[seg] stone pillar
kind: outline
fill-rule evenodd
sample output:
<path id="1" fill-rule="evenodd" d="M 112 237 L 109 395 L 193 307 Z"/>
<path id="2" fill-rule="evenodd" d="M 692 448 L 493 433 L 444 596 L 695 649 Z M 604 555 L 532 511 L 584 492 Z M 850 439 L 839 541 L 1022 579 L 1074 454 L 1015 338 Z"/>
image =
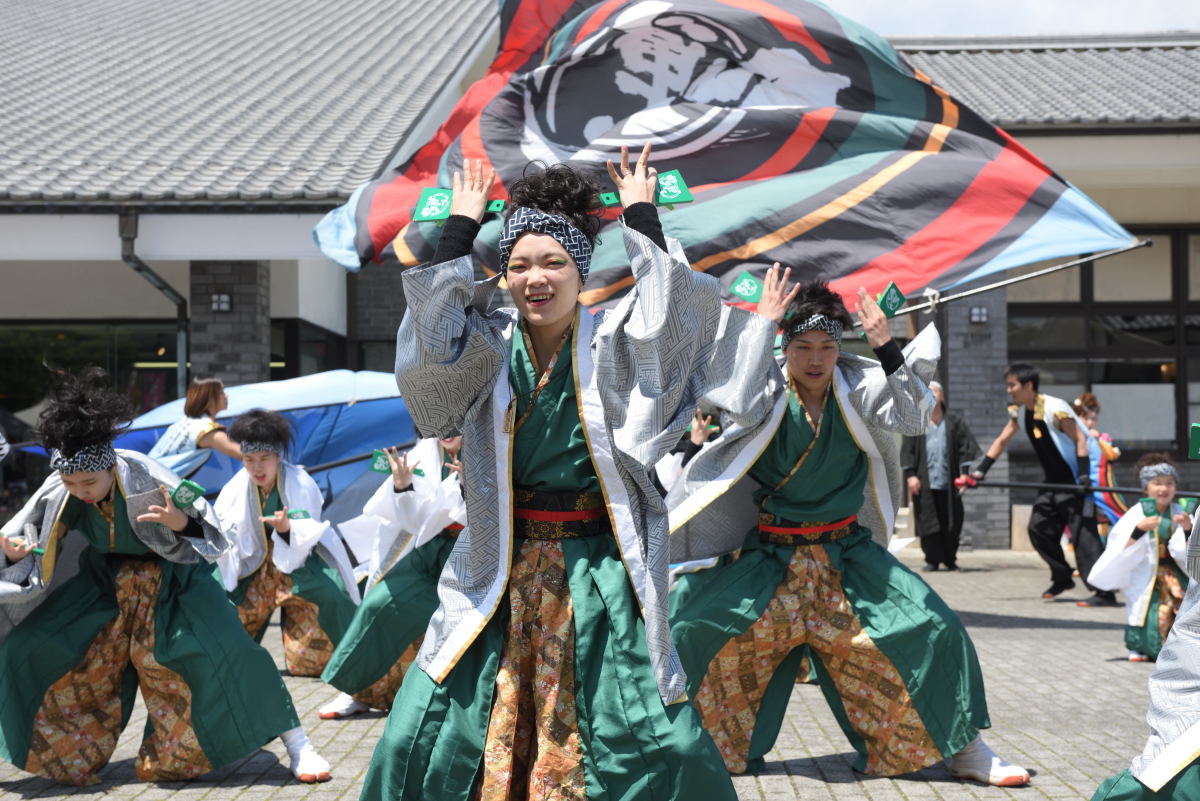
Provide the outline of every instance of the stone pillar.
<path id="1" fill-rule="evenodd" d="M 349 327 L 355 331 L 354 338 L 361 341 L 394 341 L 406 307 L 402 281 L 402 269 L 398 263 L 384 264 L 370 263 L 355 275 L 355 319 L 348 322 Z"/>
<path id="2" fill-rule="evenodd" d="M 1007 401 L 1002 374 L 1008 362 L 1007 337 L 1007 290 L 999 289 L 947 304 L 943 311 L 946 322 L 943 334 L 945 344 L 943 372 L 945 376 L 948 406 L 961 413 L 984 452 L 1007 421 Z M 965 497 L 963 546 L 967 548 L 1008 548 L 1010 544 L 1010 524 L 1011 504 L 1009 491 L 975 489 Z M 1009 481 L 1009 460 L 1006 454 L 989 470 L 988 477 L 1000 481 Z M 969 322 L 972 307 L 986 310 L 987 323 Z"/>
<path id="3" fill-rule="evenodd" d="M 217 377 L 228 386 L 267 381 L 270 377 L 270 269 L 267 261 L 192 261 L 190 272 L 191 376 L 196 377 Z"/>

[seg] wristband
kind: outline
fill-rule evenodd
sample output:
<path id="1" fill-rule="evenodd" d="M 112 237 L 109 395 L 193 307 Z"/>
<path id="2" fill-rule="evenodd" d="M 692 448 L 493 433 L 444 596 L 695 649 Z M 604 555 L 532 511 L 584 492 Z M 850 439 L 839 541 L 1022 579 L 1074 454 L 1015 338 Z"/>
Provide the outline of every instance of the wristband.
<path id="1" fill-rule="evenodd" d="M 1090 466 L 1090 455 L 1077 456 L 1077 475 L 1079 483 L 1087 485 L 1091 483 Z"/>
<path id="2" fill-rule="evenodd" d="M 974 468 L 974 472 L 978 472 L 981 476 L 985 476 L 995 462 L 990 456 L 985 455 Z"/>

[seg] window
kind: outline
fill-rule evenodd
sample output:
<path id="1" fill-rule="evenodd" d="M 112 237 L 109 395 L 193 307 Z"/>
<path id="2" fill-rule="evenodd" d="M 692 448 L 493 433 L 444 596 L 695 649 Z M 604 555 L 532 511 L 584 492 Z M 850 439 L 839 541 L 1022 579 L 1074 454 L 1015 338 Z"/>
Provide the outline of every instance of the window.
<path id="1" fill-rule="evenodd" d="M 1010 303 L 1019 302 L 1063 302 L 1080 300 L 1080 267 L 1062 270 L 1048 275 L 1014 284 L 1008 288 L 1008 299 Z M 1039 262 L 1009 271 L 1008 277 L 1017 277 L 1072 260 L 1069 256 L 1062 259 Z"/>
<path id="2" fill-rule="evenodd" d="M 176 374 L 176 330 L 174 321 L 126 323 L 91 322 L 75 324 L 55 321 L 51 323 L 0 324 L 0 408 L 13 414 L 36 404 L 44 398 L 52 375 L 46 367 L 74 370 L 89 366 L 103 367 L 112 376 L 114 389 L 127 393 L 138 415 L 177 397 Z"/>
<path id="3" fill-rule="evenodd" d="M 1187 421 L 1200 419 L 1200 358 L 1190 359 L 1187 351 L 1200 344 L 1200 234 L 1193 229 L 1141 233 L 1154 239 L 1154 247 L 1143 248 L 1012 287 L 1008 290 L 1009 304 L 1008 345 L 1010 361 L 1029 361 L 1041 370 L 1043 391 L 1070 401 L 1083 390 L 1094 391 L 1101 403 L 1101 429 L 1110 433 L 1126 450 L 1181 449 L 1185 443 Z"/>

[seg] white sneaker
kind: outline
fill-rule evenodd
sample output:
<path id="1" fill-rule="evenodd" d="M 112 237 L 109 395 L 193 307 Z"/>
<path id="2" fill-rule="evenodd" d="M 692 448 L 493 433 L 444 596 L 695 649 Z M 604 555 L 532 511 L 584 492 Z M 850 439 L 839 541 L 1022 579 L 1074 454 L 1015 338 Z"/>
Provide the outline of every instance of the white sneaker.
<path id="1" fill-rule="evenodd" d="M 289 755 L 291 772 L 295 778 L 304 783 L 326 782 L 331 779 L 330 765 L 313 747 L 302 727 L 297 727 L 279 735 Z"/>
<path id="2" fill-rule="evenodd" d="M 1030 782 L 1030 774 L 1024 768 L 1008 763 L 997 756 L 978 735 L 971 743 L 945 761 L 950 774 L 957 778 L 968 778 L 988 785 L 1008 787 L 1022 786 Z"/>
<path id="3" fill-rule="evenodd" d="M 347 718 L 368 711 L 371 707 L 358 701 L 348 694 L 340 692 L 337 697 L 320 708 L 318 714 L 320 719 L 326 720 Z"/>

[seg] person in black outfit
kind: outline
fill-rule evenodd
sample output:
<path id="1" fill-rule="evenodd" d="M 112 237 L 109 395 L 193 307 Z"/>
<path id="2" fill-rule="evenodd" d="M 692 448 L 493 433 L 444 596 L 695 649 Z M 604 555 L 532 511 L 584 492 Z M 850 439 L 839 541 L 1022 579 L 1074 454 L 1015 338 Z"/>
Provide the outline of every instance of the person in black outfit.
<path id="1" fill-rule="evenodd" d="M 924 571 L 937 571 L 942 564 L 947 570 L 957 570 L 956 559 L 963 522 L 963 502 L 953 483 L 954 479 L 983 454 L 962 416 L 946 408 L 943 388 L 939 381 L 931 381 L 929 387 L 937 401 L 925 436 L 903 437 L 901 452 L 901 464 L 913 502 L 913 519 L 925 560 Z"/>
<path id="2" fill-rule="evenodd" d="M 1013 403 L 1008 406 L 1010 419 L 971 474 L 974 479 L 981 479 L 1018 431 L 1025 430 L 1042 467 L 1046 484 L 1090 484 L 1090 462 L 1087 445 L 1087 430 L 1066 401 L 1039 392 L 1039 374 L 1033 366 L 1015 362 L 1005 371 L 1006 389 Z M 1067 563 L 1060 543 L 1063 530 L 1069 527 L 1075 544 L 1075 557 L 1081 576 L 1087 576 L 1104 549 L 1097 531 L 1094 501 L 1091 493 L 1043 490 L 1036 496 L 1028 526 L 1029 536 L 1034 547 L 1050 568 L 1052 582 L 1042 598 L 1050 599 L 1075 586 L 1071 566 Z M 1084 582 L 1094 594 L 1079 606 L 1110 606 L 1117 604 L 1114 592 L 1097 590 Z"/>

